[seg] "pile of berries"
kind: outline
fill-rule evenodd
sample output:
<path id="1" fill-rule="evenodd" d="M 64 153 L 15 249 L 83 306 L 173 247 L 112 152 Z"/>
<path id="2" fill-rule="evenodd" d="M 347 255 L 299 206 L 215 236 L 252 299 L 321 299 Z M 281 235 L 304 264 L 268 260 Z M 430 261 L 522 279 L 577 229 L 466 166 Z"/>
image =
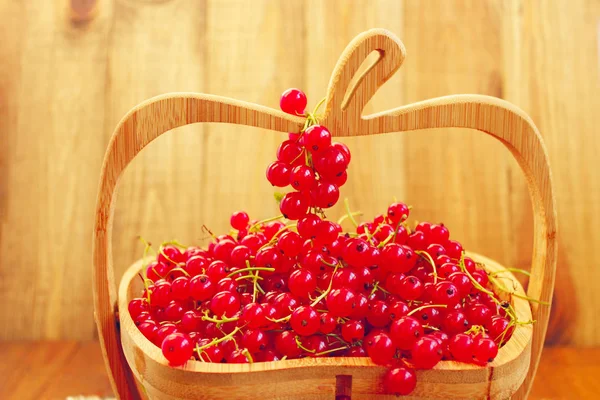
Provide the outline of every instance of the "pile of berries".
<path id="1" fill-rule="evenodd" d="M 309 113 L 302 134 L 290 133 L 289 138 L 280 145 L 277 151 L 277 160 L 269 165 L 266 172 L 267 179 L 273 186 L 280 187 L 292 186 L 295 191 L 285 194 L 280 201 L 280 210 L 285 217 L 290 220 L 298 220 L 307 213 L 309 209 L 323 209 L 330 208 L 338 202 L 340 196 L 339 188 L 345 184 L 347 179 L 347 168 L 351 159 L 351 153 L 346 145 L 332 141 L 331 133 L 323 126 L 318 124 L 314 113 Z M 297 89 L 289 89 L 281 96 L 280 105 L 283 111 L 296 115 L 304 115 L 307 102 L 306 95 Z"/>
<path id="2" fill-rule="evenodd" d="M 416 386 L 415 369 L 430 369 L 443 359 L 484 365 L 495 358 L 500 347 L 509 340 L 518 321 L 511 304 L 503 300 L 491 290 L 495 277 L 465 255 L 461 243 L 450 239 L 450 232 L 444 225 L 422 222 L 411 228 L 407 222 L 411 208 L 400 202 L 391 203 L 386 213 L 359 225 L 351 211 L 336 223 L 325 218 L 322 209 L 338 199 L 337 189 L 350 157 L 344 146 L 332 144 L 324 128 L 319 128 L 318 140 L 309 139 L 310 126 L 300 137 L 282 144 L 275 167 L 269 167 L 269 180 L 279 186 L 290 184 L 299 191 L 290 193 L 281 200 L 282 216 L 253 222 L 244 211 L 231 215 L 231 234 L 215 236 L 206 249 L 182 246 L 175 242 L 161 245 L 156 258 L 145 269 L 144 292 L 129 303 L 129 313 L 143 335 L 162 350 L 165 357 L 174 367 L 193 359 L 204 362 L 250 363 L 307 357 L 370 357 L 375 364 L 390 366 L 382 382 L 387 392 L 402 395 L 410 394 Z M 317 160 L 328 152 L 342 153 L 344 170 L 338 167 L 336 174 L 317 167 Z M 289 101 L 287 91 L 281 102 L 283 110 L 303 113 L 307 102 Z M 334 185 L 336 193 L 324 203 L 318 185 Z M 298 181 L 297 167 L 308 168 L 310 179 Z M 341 225 L 354 223 L 354 229 L 344 233 Z M 294 205 L 292 212 L 284 203 L 287 197 Z M 306 152 L 300 163 L 294 158 Z M 290 174 L 273 173 L 286 169 Z"/>

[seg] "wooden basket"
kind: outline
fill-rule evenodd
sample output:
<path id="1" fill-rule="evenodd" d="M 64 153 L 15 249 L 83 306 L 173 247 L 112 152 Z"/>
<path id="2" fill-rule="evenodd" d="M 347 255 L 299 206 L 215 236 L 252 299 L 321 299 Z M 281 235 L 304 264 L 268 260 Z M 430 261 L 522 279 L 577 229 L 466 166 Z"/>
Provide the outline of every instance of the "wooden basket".
<path id="1" fill-rule="evenodd" d="M 141 291 L 135 276 L 142 268 L 141 260 L 130 267 L 121 281 L 117 297 L 112 261 L 111 241 L 116 186 L 124 169 L 146 145 L 164 133 L 179 126 L 202 122 L 218 122 L 246 125 L 284 132 L 300 132 L 305 120 L 273 109 L 228 98 L 194 93 L 174 93 L 153 98 L 133 108 L 117 126 L 104 158 L 98 195 L 94 236 L 94 308 L 99 337 L 111 383 L 116 395 L 122 399 L 333 399 L 335 395 L 351 395 L 353 399 L 391 399 L 396 397 L 383 394 L 381 378 L 386 368 L 372 364 L 368 358 L 310 358 L 251 364 L 215 364 L 190 361 L 182 368 L 170 367 L 159 349 L 146 339 L 135 326 L 127 310 L 128 301 Z M 527 180 L 534 211 L 534 247 L 527 296 L 551 303 L 556 262 L 556 211 L 547 153 L 540 135 L 532 121 L 523 111 L 500 99 L 477 95 L 460 95 L 437 98 L 366 116 L 361 115 L 363 108 L 380 86 L 398 70 L 405 57 L 404 45 L 392 34 L 380 28 L 361 33 L 346 48 L 335 67 L 329 84 L 322 123 L 337 137 L 457 127 L 475 129 L 493 136 L 504 144 L 518 161 Z M 526 398 L 537 368 L 547 328 L 550 308 L 513 297 L 512 301 L 520 320 L 536 319 L 534 326 L 519 326 L 493 363 L 483 367 L 448 361 L 440 362 L 433 370 L 419 371 L 417 388 L 410 398 L 483 399 Z M 356 79 L 352 80 L 366 57 L 375 50 L 379 57 Z M 494 261 L 472 254 L 475 259 L 484 262 L 487 269 L 494 271 L 504 268 Z M 512 274 L 504 273 L 514 280 L 519 293 L 525 293 Z"/>

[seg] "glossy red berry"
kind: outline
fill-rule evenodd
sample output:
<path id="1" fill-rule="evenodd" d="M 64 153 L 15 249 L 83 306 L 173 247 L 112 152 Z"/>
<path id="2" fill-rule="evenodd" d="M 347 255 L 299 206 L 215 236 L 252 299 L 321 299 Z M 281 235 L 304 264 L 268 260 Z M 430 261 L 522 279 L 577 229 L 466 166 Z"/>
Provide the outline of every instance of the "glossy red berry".
<path id="1" fill-rule="evenodd" d="M 303 298 L 308 298 L 309 295 L 314 292 L 317 286 L 317 280 L 314 275 L 307 269 L 302 268 L 294 271 L 290 274 L 288 281 L 288 286 L 291 293 L 298 297 Z"/>
<path id="2" fill-rule="evenodd" d="M 219 317 L 225 316 L 226 317 L 231 317 L 239 311 L 241 305 L 239 295 L 231 292 L 224 291 L 218 293 L 212 298 L 210 306 L 212 312 Z"/>
<path id="3" fill-rule="evenodd" d="M 488 338 L 479 338 L 474 341 L 473 348 L 473 358 L 475 362 L 483 365 L 494 360 L 498 353 L 498 347 L 496 343 L 492 339 Z"/>
<path id="4" fill-rule="evenodd" d="M 304 135 L 304 144 L 308 150 L 313 153 L 317 153 L 322 151 L 330 147 L 331 143 L 331 135 L 329 131 L 324 126 L 318 125 L 312 125 L 305 130 Z"/>
<path id="5" fill-rule="evenodd" d="M 280 106 L 281 110 L 287 113 L 294 115 L 303 115 L 305 111 L 307 103 L 307 99 L 305 94 L 301 90 L 294 88 L 290 88 L 283 92 L 280 99 Z"/>
<path id="6" fill-rule="evenodd" d="M 450 306 L 453 306 L 459 303 L 461 299 L 460 293 L 456 286 L 452 283 L 448 281 L 439 281 L 435 286 L 432 299 L 434 304 L 438 304 Z"/>
<path id="7" fill-rule="evenodd" d="M 297 225 L 297 229 L 299 234 L 305 239 L 313 239 L 316 235 L 316 227 L 320 224 L 321 220 L 317 215 L 313 214 L 307 214 L 299 219 Z"/>
<path id="8" fill-rule="evenodd" d="M 284 187 L 290 185 L 290 175 L 291 169 L 289 164 L 279 161 L 275 161 L 269 165 L 266 172 L 266 176 L 268 180 L 273 186 L 280 187 Z"/>
<path id="9" fill-rule="evenodd" d="M 468 321 L 464 312 L 457 310 L 452 310 L 447 313 L 444 318 L 442 324 L 443 329 L 450 335 L 453 335 L 458 333 L 462 333 L 469 329 L 470 325 L 469 321 Z"/>
<path id="10" fill-rule="evenodd" d="M 346 158 L 343 152 L 336 148 L 332 147 L 329 147 L 321 152 L 313 158 L 314 167 L 321 177 L 325 179 L 332 179 L 342 174 L 346 170 L 349 161 Z"/>
<path id="11" fill-rule="evenodd" d="M 388 370 L 384 377 L 383 383 L 386 393 L 393 394 L 400 396 L 410 395 L 414 390 L 416 386 L 416 376 L 415 371 L 407 367 L 402 366 Z"/>
<path id="12" fill-rule="evenodd" d="M 315 206 L 322 208 L 329 208 L 335 205 L 339 199 L 339 189 L 337 185 L 330 183 L 321 181 L 317 183 L 315 188 L 310 191 L 311 200 Z"/>
<path id="13" fill-rule="evenodd" d="M 230 219 L 230 223 L 233 228 L 237 230 L 241 230 L 246 228 L 248 224 L 249 220 L 249 217 L 247 213 L 242 211 L 238 211 L 233 213 Z"/>
<path id="14" fill-rule="evenodd" d="M 361 321 L 351 320 L 342 325 L 341 333 L 344 340 L 350 343 L 353 343 L 360 340 L 364 339 L 365 329 L 364 325 Z"/>
<path id="15" fill-rule="evenodd" d="M 443 353 L 442 347 L 438 340 L 431 336 L 424 336 L 417 340 L 413 346 L 411 351 L 412 361 L 415 367 L 422 369 L 431 369 L 442 359 Z"/>
<path id="16" fill-rule="evenodd" d="M 193 344 L 187 335 L 180 333 L 172 333 L 163 340 L 161 348 L 163 354 L 172 366 L 178 366 L 182 365 L 191 358 L 193 351 Z"/>
<path id="17" fill-rule="evenodd" d="M 393 343 L 392 340 L 388 334 L 382 332 L 377 334 L 369 336 L 365 338 L 365 346 L 369 356 L 374 363 L 381 365 L 385 365 L 391 361 L 396 351 L 396 348 Z"/>
<path id="18" fill-rule="evenodd" d="M 390 327 L 390 336 L 397 347 L 403 350 L 407 350 L 411 349 L 418 339 L 422 337 L 424 332 L 421 323 L 413 317 L 405 316 L 393 321 Z"/>
<path id="19" fill-rule="evenodd" d="M 295 165 L 299 165 L 304 163 L 304 151 L 302 146 L 294 141 L 290 140 L 283 142 L 279 147 L 277 151 L 277 160 L 293 166 Z"/>
<path id="20" fill-rule="evenodd" d="M 459 361 L 468 363 L 473 361 L 473 341 L 472 337 L 468 335 L 463 333 L 459 333 L 450 339 L 449 346 L 449 350 L 453 358 Z"/>
<path id="21" fill-rule="evenodd" d="M 403 203 L 396 202 L 396 203 L 391 204 L 388 208 L 387 212 L 387 216 L 390 221 L 393 225 L 397 225 L 408 218 L 410 212 L 408 206 Z"/>
<path id="22" fill-rule="evenodd" d="M 300 306 L 294 310 L 294 311 L 291 315 L 290 321 L 290 325 L 295 332 L 299 335 L 303 336 L 307 336 L 315 334 L 319 330 L 320 326 L 320 320 L 319 315 L 313 307 L 309 306 Z"/>
<path id="23" fill-rule="evenodd" d="M 299 191 L 311 190 L 315 186 L 316 182 L 315 177 L 313 170 L 309 167 L 305 165 L 298 165 L 293 168 L 290 173 L 290 183 L 293 188 Z"/>
<path id="24" fill-rule="evenodd" d="M 292 220 L 297 220 L 305 215 L 308 211 L 309 203 L 306 197 L 302 193 L 298 192 L 292 192 L 286 194 L 282 199 L 280 205 L 280 209 L 285 218 Z"/>
<path id="25" fill-rule="evenodd" d="M 333 316 L 340 317 L 347 317 L 352 313 L 355 303 L 356 294 L 352 290 L 345 288 L 340 288 L 338 289 L 334 289 L 327 295 L 326 300 L 327 306 L 330 312 Z"/>

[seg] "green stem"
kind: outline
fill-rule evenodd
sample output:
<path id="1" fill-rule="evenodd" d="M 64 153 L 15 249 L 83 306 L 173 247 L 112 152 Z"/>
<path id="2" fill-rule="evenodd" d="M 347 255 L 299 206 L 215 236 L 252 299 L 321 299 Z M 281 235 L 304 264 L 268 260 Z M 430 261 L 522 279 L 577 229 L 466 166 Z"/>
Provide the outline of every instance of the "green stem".
<path id="1" fill-rule="evenodd" d="M 281 219 L 285 218 L 284 217 L 283 215 L 277 215 L 279 216 L 269 218 L 259 221 L 253 225 L 249 228 L 248 232 L 254 232 L 258 226 L 259 227 L 263 224 Z"/>
<path id="2" fill-rule="evenodd" d="M 354 218 L 350 209 L 348 197 L 344 199 L 344 204 L 346 209 L 347 215 L 350 220 L 355 227 L 358 227 L 358 223 L 357 222 Z"/>
<path id="3" fill-rule="evenodd" d="M 299 348 L 309 353 L 315 353 L 316 350 L 312 349 L 312 350 L 307 348 L 303 346 L 301 342 L 296 335 L 295 340 Z"/>
<path id="4" fill-rule="evenodd" d="M 431 308 L 447 308 L 447 305 L 443 305 L 427 304 L 429 305 L 424 305 L 414 309 L 415 310 L 411 310 L 407 315 L 407 316 L 411 316 L 416 313 L 424 309 Z"/>
<path id="5" fill-rule="evenodd" d="M 438 283 L 437 282 L 438 277 L 437 273 L 437 269 L 434 261 L 430 254 L 425 251 L 417 250 L 416 249 L 415 253 L 428 260 L 431 265 L 433 269 L 434 279 L 434 284 Z"/>
<path id="6" fill-rule="evenodd" d="M 345 220 L 349 218 L 349 216 L 355 217 L 356 216 L 361 216 L 364 214 L 360 211 L 355 211 L 357 212 L 352 212 L 349 214 L 345 214 L 340 217 L 337 222 L 337 224 L 341 225 Z"/>
<path id="7" fill-rule="evenodd" d="M 315 354 L 316 356 L 320 356 L 338 351 L 344 350 L 348 349 L 348 346 L 342 346 L 344 347 L 340 347 L 328 350 L 318 353 Z"/>
<path id="8" fill-rule="evenodd" d="M 509 295 L 535 303 L 543 305 L 548 305 L 551 303 L 541 301 L 527 296 L 522 295 L 513 291 L 512 291 L 505 286 L 496 278 L 490 275 L 488 277 L 493 284 L 501 290 L 509 294 Z"/>
<path id="9" fill-rule="evenodd" d="M 335 275 L 339 267 L 339 262 L 335 267 L 330 279 L 330 281 L 327 289 L 321 294 L 311 303 L 311 307 L 313 307 L 317 305 L 322 299 L 326 297 L 331 290 L 333 282 L 333 278 Z"/>
<path id="10" fill-rule="evenodd" d="M 256 275 L 250 274 L 235 278 L 236 282 L 237 281 L 245 279 L 250 279 L 254 280 L 256 279 L 263 280 L 263 278 L 259 276 L 260 277 L 256 277 Z"/>
<path id="11" fill-rule="evenodd" d="M 238 327 L 235 327 L 233 331 L 230 333 L 220 338 L 216 339 L 205 345 L 198 347 L 197 345 L 196 350 L 197 351 L 201 351 L 205 349 L 215 345 L 231 338 L 242 328 Z"/>
<path id="12" fill-rule="evenodd" d="M 223 317 L 220 319 L 207 316 L 209 315 L 204 315 L 203 317 L 202 315 L 202 320 L 211 322 L 215 323 L 219 325 L 225 323 L 237 321 L 239 320 L 239 317 L 230 317 L 232 318 L 227 317 Z"/>
<path id="13" fill-rule="evenodd" d="M 227 277 L 231 277 L 237 274 L 245 272 L 256 271 L 269 271 L 271 272 L 275 271 L 275 268 L 261 267 L 248 267 L 238 270 L 234 271 L 227 275 Z"/>

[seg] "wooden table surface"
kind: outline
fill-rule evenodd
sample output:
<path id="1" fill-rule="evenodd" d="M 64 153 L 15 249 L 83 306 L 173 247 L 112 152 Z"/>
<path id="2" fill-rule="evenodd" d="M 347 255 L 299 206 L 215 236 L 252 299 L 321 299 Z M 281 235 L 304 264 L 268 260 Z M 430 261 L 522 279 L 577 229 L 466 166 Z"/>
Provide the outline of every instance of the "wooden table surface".
<path id="1" fill-rule="evenodd" d="M 106 376 L 99 347 L 97 342 L 59 341 L 61 342 L 0 342 L 0 400 L 63 399 L 80 395 L 106 397 L 111 396 L 111 389 Z M 539 370 L 530 399 L 600 399 L 600 349 L 562 348 L 547 348 L 543 354 Z"/>

